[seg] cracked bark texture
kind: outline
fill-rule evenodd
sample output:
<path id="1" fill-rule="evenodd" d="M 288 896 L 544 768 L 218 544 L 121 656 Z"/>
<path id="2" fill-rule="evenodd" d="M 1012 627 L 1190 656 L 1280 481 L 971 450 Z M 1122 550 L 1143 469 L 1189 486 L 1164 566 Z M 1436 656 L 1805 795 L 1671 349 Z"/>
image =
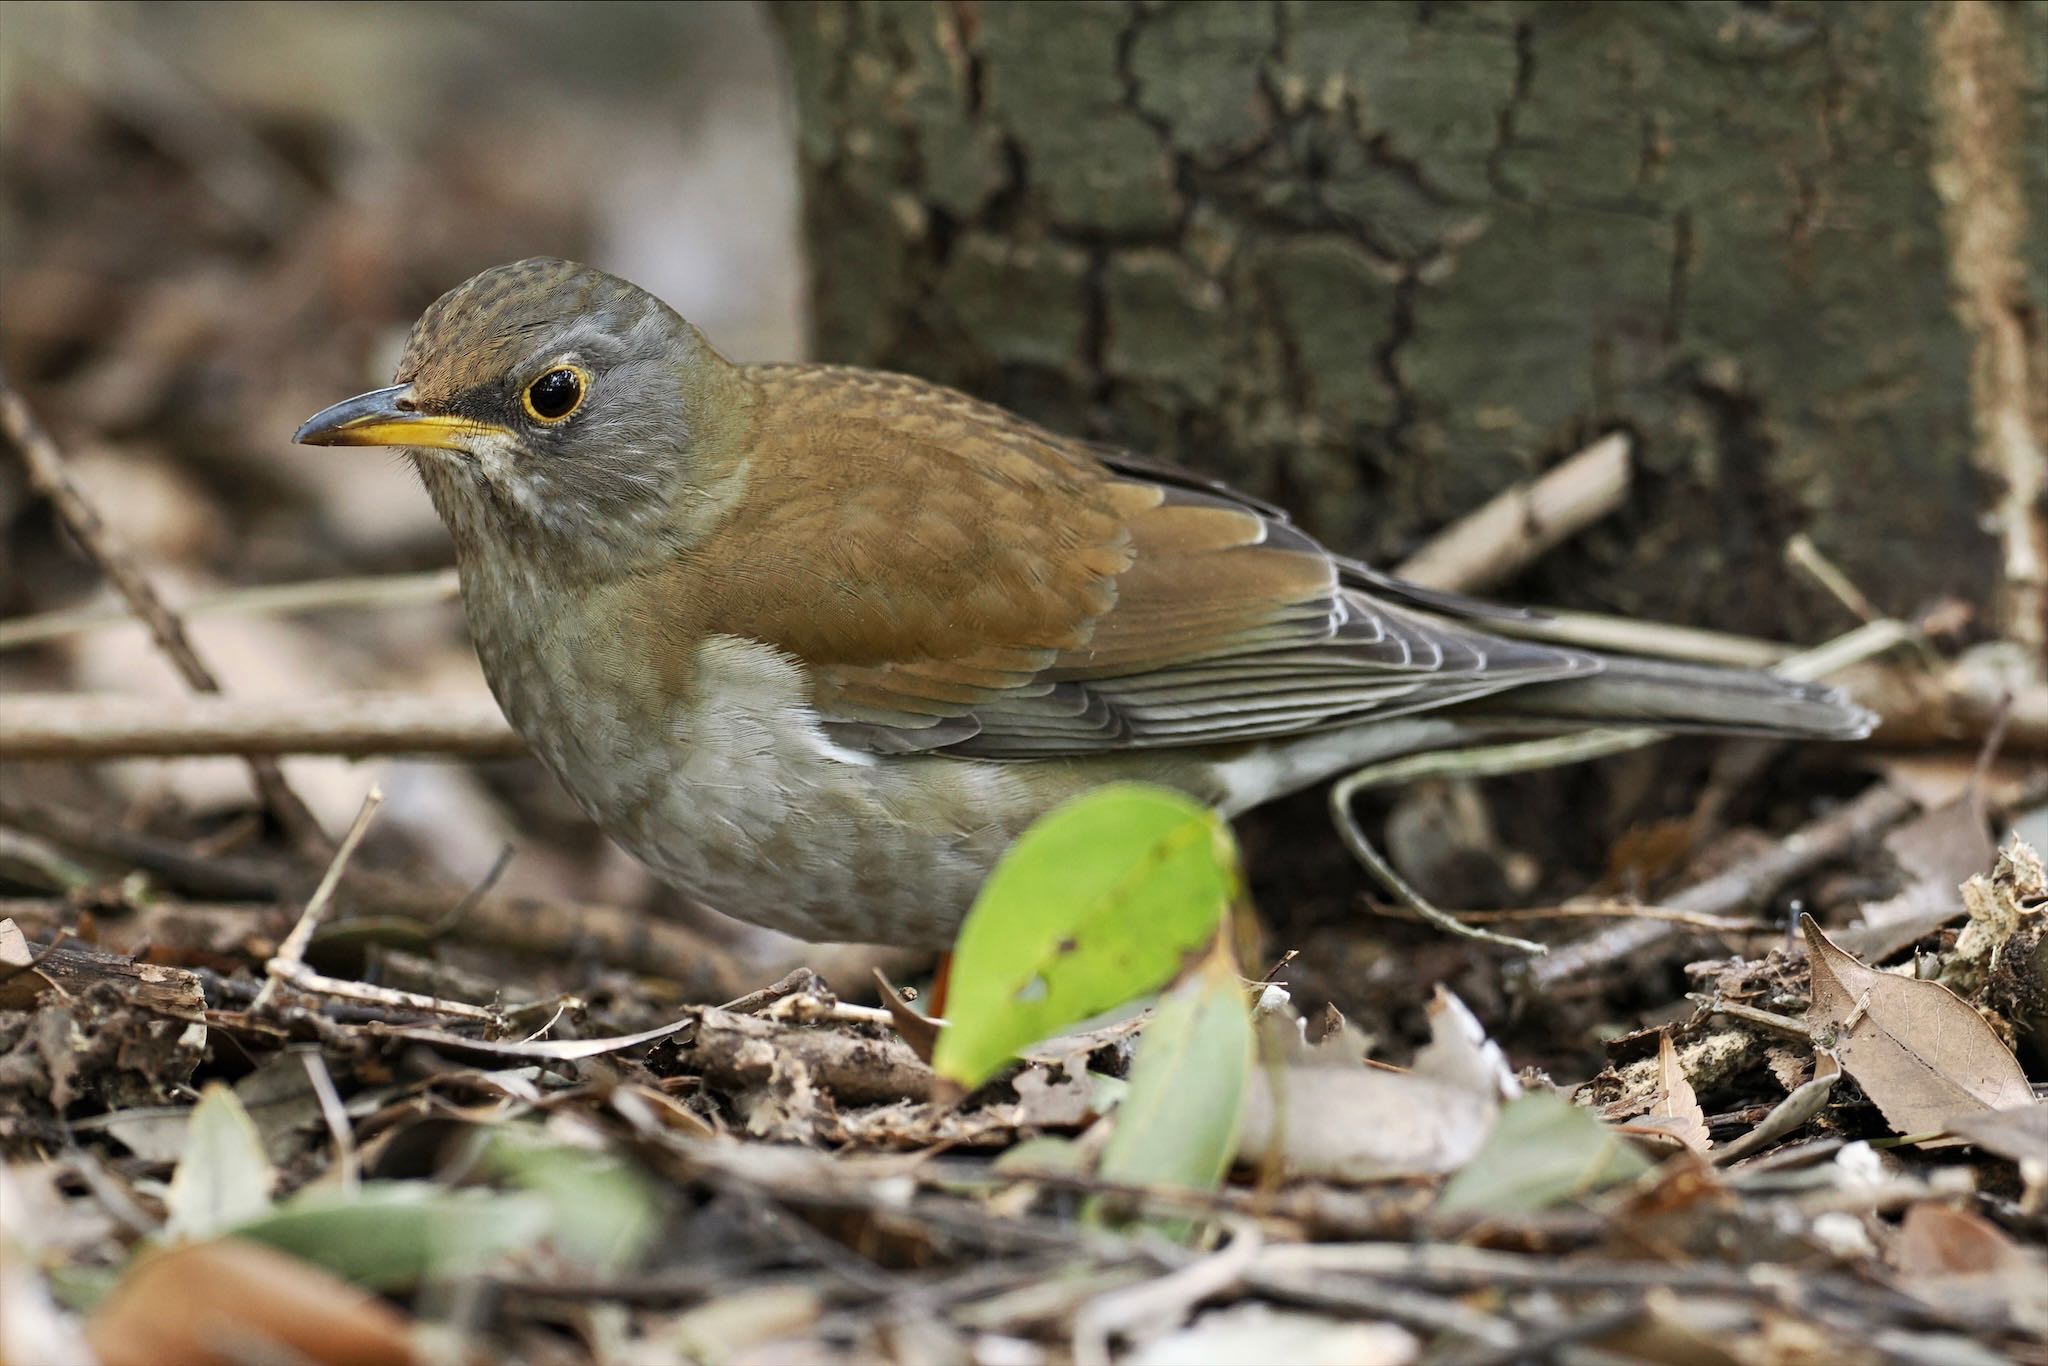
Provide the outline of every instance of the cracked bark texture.
<path id="1" fill-rule="evenodd" d="M 777 6 L 798 99 L 819 358 L 908 371 L 970 389 L 1057 427 L 1192 463 L 1291 506 L 1332 546 L 1391 563 L 1451 518 L 1616 426 L 1638 437 L 1637 480 L 1629 505 L 1530 572 L 1516 595 L 1800 638 L 1841 629 L 1842 611 L 1780 562 L 1784 539 L 1803 529 L 1885 610 L 1908 613 L 1947 593 L 1990 607 L 2001 555 L 1985 519 L 2002 495 L 1972 457 L 1972 332 L 1956 309 L 1939 195 L 1929 9 L 1908 3 L 1537 5 L 1251 3 L 881 4 L 824 1 Z M 2045 10 L 2034 2 L 1997 11 L 2016 48 L 2026 201 L 2043 223 Z M 2030 329 L 2048 265 L 2036 231 L 2011 302 Z"/>

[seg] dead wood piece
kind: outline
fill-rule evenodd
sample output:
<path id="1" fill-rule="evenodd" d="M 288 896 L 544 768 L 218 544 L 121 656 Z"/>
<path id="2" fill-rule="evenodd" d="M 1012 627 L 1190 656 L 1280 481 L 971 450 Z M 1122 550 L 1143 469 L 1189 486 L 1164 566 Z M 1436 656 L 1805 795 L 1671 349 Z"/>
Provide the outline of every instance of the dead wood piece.
<path id="1" fill-rule="evenodd" d="M 221 683 L 196 653 L 179 618 L 165 604 L 148 579 L 115 540 L 70 477 L 61 450 L 5 375 L 0 373 L 0 425 L 24 456 L 32 486 L 50 501 L 72 535 L 112 583 L 133 612 L 145 624 L 157 645 L 195 693 L 221 693 Z M 288 783 L 274 759 L 250 758 L 247 763 L 258 794 L 298 845 L 309 850 L 324 847 L 325 837 L 312 813 Z"/>
<path id="2" fill-rule="evenodd" d="M 756 1088 L 771 1082 L 778 1057 L 801 1062 L 814 1083 L 828 1090 L 841 1104 L 853 1106 L 929 1098 L 935 1075 L 900 1038 L 840 1030 L 783 1025 L 770 1020 L 707 1007 L 698 1012 L 698 1027 L 682 1054 L 713 1085 L 729 1090 Z"/>
<path id="3" fill-rule="evenodd" d="M 37 948 L 34 971 L 48 979 L 56 990 L 77 997 L 102 984 L 112 984 L 125 1001 L 154 1013 L 197 1021 L 207 1007 L 199 977 L 182 968 L 138 961 L 125 956 L 108 954 L 68 940 Z"/>
<path id="4" fill-rule="evenodd" d="M 1758 857 L 1667 898 L 1665 905 L 1690 914 L 1724 916 L 1749 912 L 1787 882 L 1826 863 L 1910 816 L 1918 807 L 1909 795 L 1879 783 L 1828 815 L 1794 832 Z M 1529 989 L 1541 994 L 1590 973 L 1640 955 L 1681 944 L 1694 931 L 1680 921 L 1632 920 L 1554 949 L 1549 955 L 1528 963 L 1521 978 Z"/>

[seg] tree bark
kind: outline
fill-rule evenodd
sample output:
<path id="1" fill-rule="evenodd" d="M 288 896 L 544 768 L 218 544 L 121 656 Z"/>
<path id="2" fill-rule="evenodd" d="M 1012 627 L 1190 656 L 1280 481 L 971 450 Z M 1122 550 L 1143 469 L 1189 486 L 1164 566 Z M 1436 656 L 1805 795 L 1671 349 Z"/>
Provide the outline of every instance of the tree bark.
<path id="1" fill-rule="evenodd" d="M 2039 301 L 2048 267 L 2043 70 L 2048 22 L 2039 4 L 1981 8 L 1964 43 L 1937 41 L 1949 7 L 1858 1 L 1822 4 L 856 4 L 777 5 L 798 100 L 819 357 L 913 372 L 991 397 L 1057 428 L 1195 464 L 1287 505 L 1332 546 L 1393 564 L 1441 525 L 1612 429 L 1635 437 L 1635 482 L 1625 507 L 1523 575 L 1514 594 L 1798 639 L 1846 626 L 1841 606 L 1782 562 L 1785 540 L 1803 530 L 1885 611 L 1907 613 L 1954 594 L 2020 640 L 2041 596 L 2008 591 L 2048 518 L 2028 484 L 2043 447 Z M 2011 258 L 1973 277 L 1951 248 L 1983 182 L 2037 228 L 1985 238 Z M 1971 123 L 1942 96 L 1972 79 L 2005 114 Z M 1986 367 L 2005 378 L 1988 413 Z"/>

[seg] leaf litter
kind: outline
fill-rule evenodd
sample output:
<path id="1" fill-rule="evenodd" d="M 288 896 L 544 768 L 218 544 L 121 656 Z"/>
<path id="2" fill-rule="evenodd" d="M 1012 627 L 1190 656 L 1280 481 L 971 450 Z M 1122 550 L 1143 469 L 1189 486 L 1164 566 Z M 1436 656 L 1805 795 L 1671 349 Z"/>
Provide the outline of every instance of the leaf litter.
<path id="1" fill-rule="evenodd" d="M 70 1303 L 43 1311 L 120 1360 L 141 1321 L 161 1317 L 167 1342 L 232 1335 L 322 1359 L 415 1359 L 449 1286 L 492 1290 L 494 1351 L 527 1358 L 607 1304 L 611 1356 L 700 1361 L 804 1349 L 898 1359 L 914 1349 L 968 1357 L 1087 1349 L 1135 1361 L 1221 1360 L 1247 1342 L 1388 1361 L 1572 1336 L 1592 1347 L 1657 1355 L 1675 1341 L 1740 1343 L 1739 1360 L 1889 1343 L 1995 1342 L 2020 1353 L 2042 1330 L 2033 1309 L 2048 1153 L 2032 1088 L 1987 1005 L 2040 915 L 2039 863 L 2020 845 L 1954 898 L 1984 930 L 1971 1001 L 1937 980 L 1960 959 L 1961 935 L 1936 928 L 1900 970 L 1860 963 L 1809 923 L 1806 947 L 1691 965 L 1708 990 L 1670 1024 L 1616 1038 L 1613 1068 L 1571 1093 L 1510 1062 L 1515 1043 L 1440 984 L 1423 1006 L 1426 1036 L 1401 1067 L 1331 1006 L 1303 1019 L 1285 986 L 1244 982 L 1223 920 L 1152 1008 L 1031 1045 L 970 1093 L 948 1096 L 913 1040 L 943 1026 L 839 1001 L 819 978 L 724 1009 L 629 993 L 568 998 L 542 1038 L 491 1038 L 492 1026 L 291 994 L 266 1014 L 232 978 L 207 978 L 198 1019 L 168 1022 L 207 1033 L 149 1097 L 101 1086 L 118 1053 L 76 1055 L 63 1111 L 82 1148 L 24 1167 L 55 1093 L 29 1089 L 30 1114 L 8 1121 L 16 1172 L 77 1227 Z M 187 1321 L 166 1302 L 199 1274 L 311 1312 Z M 38 988 L 1 1021 L 22 1050 L 45 1036 L 19 1027 L 109 993 L 104 983 L 81 997 Z M 1802 1268 L 1768 1304 L 1740 1274 L 1746 1259 Z M 323 1108 L 301 1055 L 312 1049 L 333 1079 L 339 1110 Z M 911 1293 L 936 1308 L 911 1329 L 886 1308 Z M 1477 1313 L 1458 1297 L 1479 1282 L 1499 1286 L 1500 1309 Z M 1941 1130 L 1971 1161 L 1920 1159 Z M 23 934 L 10 959 L 47 952 L 42 935 Z M 242 979 L 255 986 L 262 946 L 252 942 Z M 1861 1276 L 1815 1269 L 1847 1254 Z M 360 1181 L 340 1180 L 343 1141 Z"/>
<path id="2" fill-rule="evenodd" d="M 1769 914 L 1755 934 L 1637 940 L 1623 960 L 1575 953 L 1579 976 L 1534 996 L 1489 955 L 1343 915 L 1254 1010 L 1248 1051 L 1213 931 L 1239 884 L 1199 858 L 1221 827 L 1177 811 L 1148 827 L 1183 881 L 1164 930 L 1135 882 L 1031 946 L 998 945 L 955 995 L 1028 1006 L 1046 969 L 1076 957 L 1144 960 L 1162 1005 L 1101 1020 L 1102 991 L 1075 990 L 1078 1019 L 994 1014 L 942 1095 L 926 1025 L 838 1000 L 824 981 L 781 994 L 725 939 L 619 904 L 572 905 L 563 889 L 599 884 L 598 841 L 538 783 L 414 766 L 436 812 L 353 871 L 309 953 L 326 976 L 467 1004 L 475 1019 L 298 992 L 252 1006 L 314 877 L 199 764 L 30 773 L 0 794 L 0 1149 L 0 1359 L 649 1361 L 1480 1360 L 2048 1360 L 2038 1316 L 2048 1119 L 2010 1072 L 2044 1076 L 2040 864 L 2020 845 L 1993 860 L 1975 795 L 1869 831 L 1792 888 L 1744 877 L 1800 818 L 1784 813 L 1715 835 L 1703 813 L 1609 840 L 1608 861 L 1640 896 L 1711 886 Z M 441 176 L 352 174 L 298 127 L 222 142 L 286 233 L 226 231 L 206 170 L 139 143 L 128 121 L 55 100 L 23 149 L 25 246 L 1 332 L 13 370 L 99 441 L 80 466 L 157 563 L 194 583 L 318 576 L 338 563 L 416 567 L 443 544 L 424 506 L 330 463 L 280 464 L 266 434 L 388 364 L 371 356 L 427 301 L 401 292 L 539 241 L 580 253 L 579 194 L 508 192 L 474 145 L 442 150 Z M 345 666 L 473 675 L 459 631 L 442 630 L 419 670 L 414 623 L 365 631 L 340 612 L 323 629 L 228 618 L 236 665 L 319 688 Z M 440 896 L 407 858 L 482 868 L 492 850 L 446 851 L 510 815 L 552 896 Z M 77 580 L 34 505 L 4 501 L 17 595 Z M 77 687 L 129 682 L 141 657 L 99 636 L 50 653 Z M 131 310 L 53 306 L 172 258 Z M 296 778 L 330 821 L 345 819 L 361 781 L 341 766 Z M 2042 791 L 2015 762 L 1997 788 L 2011 827 L 2040 830 Z M 1796 895 L 1846 956 L 1809 955 L 1780 930 Z M 1978 767 L 1940 750 L 1914 791 L 1974 789 Z M 191 431 L 154 420 L 203 387 L 219 420 Z M 246 133 L 240 112 L 185 105 L 186 125 Z M 1969 1146 L 1897 1144 L 1926 1113 Z M 1351 1025 L 1303 981 L 1352 983 Z M 850 995 L 870 980 L 863 961 L 825 975 Z M 1863 848 L 1885 834 L 1897 884 Z"/>

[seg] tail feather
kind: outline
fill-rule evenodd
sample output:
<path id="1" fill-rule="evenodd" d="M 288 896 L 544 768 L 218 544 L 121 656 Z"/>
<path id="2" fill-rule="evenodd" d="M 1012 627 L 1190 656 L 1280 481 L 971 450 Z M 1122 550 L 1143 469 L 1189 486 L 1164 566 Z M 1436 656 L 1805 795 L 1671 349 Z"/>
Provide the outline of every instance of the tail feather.
<path id="1" fill-rule="evenodd" d="M 1602 655 L 1602 671 L 1586 677 L 1532 685 L 1491 698 L 1466 714 L 1479 711 L 1517 721 L 1548 720 L 1649 727 L 1666 730 L 1845 740 L 1861 739 L 1872 731 L 1878 718 L 1831 687 L 1789 680 L 1763 672 Z"/>

